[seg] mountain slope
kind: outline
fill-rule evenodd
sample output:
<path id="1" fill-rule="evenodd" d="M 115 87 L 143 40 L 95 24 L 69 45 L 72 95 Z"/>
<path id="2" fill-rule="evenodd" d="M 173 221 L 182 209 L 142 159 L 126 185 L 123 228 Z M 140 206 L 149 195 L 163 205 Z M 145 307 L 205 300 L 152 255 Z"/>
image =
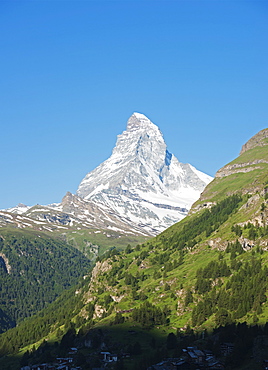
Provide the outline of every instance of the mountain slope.
<path id="1" fill-rule="evenodd" d="M 216 199 L 221 199 L 228 194 L 241 191 L 244 194 L 254 194 L 258 192 L 264 191 L 265 187 L 263 185 L 267 180 L 268 156 L 268 152 L 267 148 L 268 142 L 268 130 L 264 129 L 253 137 L 245 144 L 243 146 L 239 156 L 234 160 L 219 170 L 216 174 L 214 181 L 208 185 L 198 201 L 197 204 L 202 204 L 206 202 L 210 202 Z M 195 204 L 193 208 L 195 210 Z"/>
<path id="2" fill-rule="evenodd" d="M 0 331 L 3 331 L 15 325 L 26 317 L 29 317 L 49 304 L 66 289 L 77 283 L 80 277 L 88 270 L 89 260 L 80 252 L 68 245 L 58 240 L 53 239 L 42 233 L 27 232 L 19 230 L 11 230 L 2 228 L 0 235 L 0 275 L 1 279 L 0 300 Z"/>
<path id="3" fill-rule="evenodd" d="M 127 122 L 127 129 L 119 136 L 111 157 L 91 172 L 87 174 L 78 187 L 77 195 L 85 199 L 107 206 L 122 217 L 130 219 L 148 231 L 155 234 L 185 217 L 192 203 L 197 199 L 204 188 L 213 178 L 197 170 L 191 165 L 181 163 L 168 151 L 161 132 L 158 127 L 142 114 L 134 113 Z"/>

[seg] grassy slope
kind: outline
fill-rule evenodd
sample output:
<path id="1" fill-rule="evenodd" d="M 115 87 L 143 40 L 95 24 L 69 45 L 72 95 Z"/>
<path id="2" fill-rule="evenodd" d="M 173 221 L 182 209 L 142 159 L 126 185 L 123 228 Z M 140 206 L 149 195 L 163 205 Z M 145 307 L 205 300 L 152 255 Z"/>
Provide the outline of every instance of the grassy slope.
<path id="1" fill-rule="evenodd" d="M 96 257 L 96 253 L 92 251 L 92 245 L 97 246 L 97 256 L 101 256 L 108 250 L 115 247 L 120 250 L 123 250 L 129 243 L 132 247 L 139 243 L 146 241 L 149 237 L 137 236 L 135 235 L 131 236 L 127 236 L 117 232 L 113 231 L 106 230 L 84 229 L 79 230 L 71 230 L 67 231 L 64 235 L 61 234 L 69 244 L 73 245 L 73 246 L 81 251 L 90 258 L 92 258 L 94 261 Z"/>
<path id="2" fill-rule="evenodd" d="M 94 229 L 84 229 L 80 227 L 66 227 L 65 231 L 56 230 L 52 233 L 49 231 L 40 231 L 33 228 L 24 228 L 23 232 L 26 235 L 45 235 L 50 239 L 61 240 L 80 251 L 88 258 L 94 262 L 98 256 L 102 255 L 110 249 L 115 248 L 122 250 L 128 245 L 134 246 L 139 243 L 143 243 L 150 237 L 134 235 L 127 235 L 114 231 Z M 10 232 L 22 232 L 20 229 L 16 229 L 13 225 L 8 227 L 0 228 L 0 235 L 2 230 L 7 230 Z"/>
<path id="3" fill-rule="evenodd" d="M 206 188 L 200 198 L 195 204 L 193 208 L 199 204 L 210 202 L 218 201 L 229 195 L 240 191 L 253 193 L 257 190 L 262 189 L 264 184 L 268 181 L 268 163 L 257 163 L 255 164 L 245 165 L 245 167 L 255 168 L 255 170 L 248 172 L 238 172 L 222 178 L 215 178 Z M 257 147 L 247 151 L 227 165 L 228 166 L 239 164 L 245 164 L 260 160 L 268 161 L 268 153 L 267 146 L 262 147 Z M 236 171 L 240 171 L 238 167 Z"/>

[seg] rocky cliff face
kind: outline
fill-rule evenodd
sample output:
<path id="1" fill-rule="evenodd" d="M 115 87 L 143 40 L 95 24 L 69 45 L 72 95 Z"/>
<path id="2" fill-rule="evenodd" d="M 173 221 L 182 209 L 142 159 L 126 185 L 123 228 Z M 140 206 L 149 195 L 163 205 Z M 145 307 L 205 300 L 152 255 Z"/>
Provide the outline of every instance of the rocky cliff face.
<path id="1" fill-rule="evenodd" d="M 185 217 L 193 202 L 197 199 L 204 188 L 213 178 L 199 171 L 189 164 L 181 164 L 175 156 L 168 151 L 163 136 L 158 127 L 142 114 L 134 113 L 127 122 L 127 129 L 119 136 L 111 157 L 104 162 L 84 178 L 78 188 L 77 195 L 82 198 L 105 206 L 112 210 L 119 215 L 130 220 L 146 230 L 156 234 Z"/>
<path id="2" fill-rule="evenodd" d="M 253 147 L 262 146 L 268 145 L 268 130 L 267 128 L 259 132 L 251 138 L 248 142 L 243 145 L 241 150 L 240 155 L 249 150 L 255 148 Z"/>
<path id="3" fill-rule="evenodd" d="M 225 166 L 218 171 L 217 172 L 215 176 L 216 178 L 219 177 L 223 177 L 231 175 L 237 173 L 239 173 L 244 172 L 242 173 L 250 172 L 256 169 L 260 169 L 261 167 L 257 164 L 268 163 L 268 161 L 264 159 L 256 159 L 256 160 L 243 163 L 239 163 L 228 165 Z"/>

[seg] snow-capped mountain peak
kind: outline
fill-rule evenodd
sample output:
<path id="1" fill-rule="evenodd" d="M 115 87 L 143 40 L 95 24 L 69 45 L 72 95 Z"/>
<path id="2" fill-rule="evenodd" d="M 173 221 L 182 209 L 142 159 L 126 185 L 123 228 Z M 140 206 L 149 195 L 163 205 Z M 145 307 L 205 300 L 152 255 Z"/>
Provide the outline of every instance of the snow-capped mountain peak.
<path id="1" fill-rule="evenodd" d="M 154 124 L 143 114 L 134 112 L 127 122 L 127 131 L 134 131 L 144 129 L 150 129 L 157 130 L 159 131 L 158 127 Z"/>
<path id="2" fill-rule="evenodd" d="M 145 115 L 138 113 L 134 113 L 127 122 L 127 129 L 121 134 L 117 136 L 117 142 L 109 161 L 113 161 L 118 162 L 118 157 L 121 158 L 120 162 L 130 161 L 130 160 L 139 158 L 141 160 L 147 161 L 147 164 L 150 159 L 156 160 L 154 153 L 156 153 L 156 151 L 161 145 L 161 153 L 165 152 L 166 146 L 161 132 L 157 126 L 148 119 Z M 155 166 L 155 163 L 152 165 Z"/>
<path id="3" fill-rule="evenodd" d="M 204 174 L 188 164 L 182 164 L 168 150 L 162 134 L 158 127 L 144 115 L 140 113 L 133 113 L 127 122 L 127 130 L 117 137 L 117 142 L 111 156 L 83 179 L 77 191 L 77 195 L 84 199 L 93 201 L 107 206 L 122 217 L 127 218 L 141 225 L 148 230 L 154 229 L 156 233 L 185 217 L 193 202 L 197 200 L 204 187 L 213 179 L 209 176 Z"/>
<path id="4" fill-rule="evenodd" d="M 27 227 L 32 227 L 39 230 L 46 230 L 51 232 L 55 229 L 68 229 L 69 227 L 107 229 L 130 235 L 138 234 L 147 236 L 157 234 L 186 216 L 193 202 L 197 200 L 204 187 L 213 179 L 189 164 L 180 163 L 176 157 L 167 150 L 167 146 L 160 130 L 151 120 L 141 113 L 133 113 L 127 122 L 126 130 L 118 135 L 116 144 L 110 157 L 95 169 L 86 175 L 79 185 L 76 196 L 67 192 L 61 203 L 44 206 L 38 205 L 31 207 L 20 204 L 16 207 L 3 211 L 0 216 L 0 226 L 12 224 L 22 228 Z"/>

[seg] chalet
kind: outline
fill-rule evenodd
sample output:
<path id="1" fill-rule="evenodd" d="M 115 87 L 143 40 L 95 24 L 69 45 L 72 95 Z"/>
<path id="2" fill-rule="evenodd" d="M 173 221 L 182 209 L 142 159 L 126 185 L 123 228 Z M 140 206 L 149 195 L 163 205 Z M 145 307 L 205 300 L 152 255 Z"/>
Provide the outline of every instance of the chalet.
<path id="1" fill-rule="evenodd" d="M 201 365 L 205 363 L 205 359 L 206 357 L 203 351 L 200 350 L 195 347 L 187 347 L 187 350 L 183 352 L 185 352 L 187 353 L 188 359 L 192 364 L 196 364 Z"/>
<path id="2" fill-rule="evenodd" d="M 118 356 L 115 354 L 110 354 L 110 356 L 108 356 L 109 363 L 110 362 L 117 362 L 118 360 Z"/>
<path id="3" fill-rule="evenodd" d="M 190 364 L 190 363 L 185 360 L 181 360 L 180 358 L 180 360 L 173 362 L 172 365 L 171 370 L 189 370 L 191 365 Z"/>
<path id="4" fill-rule="evenodd" d="M 107 362 L 117 362 L 118 360 L 118 356 L 116 354 L 112 354 L 109 352 L 102 352 L 100 353 L 102 357 L 102 361 Z"/>
<path id="5" fill-rule="evenodd" d="M 101 359 L 103 360 L 101 361 L 108 362 L 107 359 L 110 354 L 110 352 L 102 352 L 100 353 L 102 357 Z"/>
<path id="6" fill-rule="evenodd" d="M 199 350 L 200 349 L 196 349 L 193 351 L 197 357 L 197 363 L 200 364 L 204 363 L 206 357 L 203 351 Z"/>
<path id="7" fill-rule="evenodd" d="M 212 370 L 224 370 L 225 368 L 223 364 L 218 361 L 213 361 L 215 362 L 208 362 L 207 365 L 207 369 Z"/>
<path id="8" fill-rule="evenodd" d="M 70 355 L 72 355 L 77 354 L 78 350 L 77 348 L 70 348 L 69 352 L 67 353 Z"/>
<path id="9" fill-rule="evenodd" d="M 226 356 L 233 352 L 234 348 L 234 343 L 229 343 L 225 342 L 227 343 L 222 343 L 221 346 L 221 353 L 225 356 Z"/>

